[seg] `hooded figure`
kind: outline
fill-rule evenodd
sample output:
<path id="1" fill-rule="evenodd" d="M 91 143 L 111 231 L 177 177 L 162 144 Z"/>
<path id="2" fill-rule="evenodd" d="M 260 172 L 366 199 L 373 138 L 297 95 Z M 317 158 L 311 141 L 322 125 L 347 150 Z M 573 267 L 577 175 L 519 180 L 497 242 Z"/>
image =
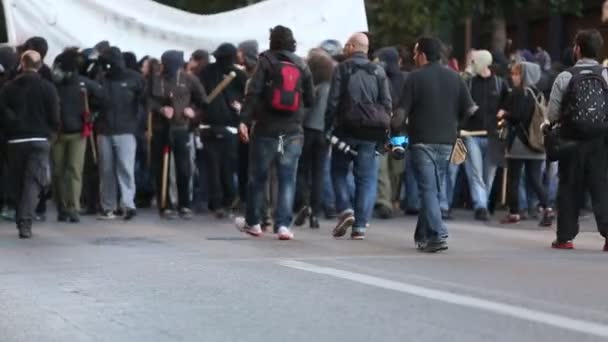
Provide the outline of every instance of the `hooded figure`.
<path id="1" fill-rule="evenodd" d="M 229 210 L 236 197 L 236 190 L 231 176 L 236 172 L 238 135 L 228 132 L 227 127 L 235 128 L 239 126 L 240 105 L 243 101 L 247 76 L 235 66 L 237 58 L 237 49 L 233 44 L 225 43 L 220 45 L 213 54 L 217 61 L 203 70 L 201 78 L 206 89 L 214 89 L 223 81 L 226 76 L 232 72 L 236 73 L 236 78 L 212 101 L 208 105 L 201 120 L 203 124 L 211 126 L 211 129 L 201 131 L 201 137 L 206 148 L 202 151 L 209 165 L 207 169 L 210 188 L 209 207 L 220 219 Z"/>
<path id="2" fill-rule="evenodd" d="M 152 117 L 153 134 L 151 150 L 152 160 L 152 168 L 156 179 L 158 208 L 162 218 L 175 218 L 175 210 L 179 210 L 180 216 L 185 219 L 191 218 L 192 214 L 190 207 L 191 202 L 189 189 L 192 176 L 191 159 L 192 148 L 191 139 L 191 125 L 195 118 L 196 110 L 205 107 L 207 100 L 205 90 L 197 78 L 184 70 L 184 52 L 175 50 L 169 50 L 162 54 L 161 60 L 162 66 L 162 73 L 158 74 L 153 70 L 149 75 L 149 83 L 147 98 L 147 105 Z M 166 148 L 170 149 L 175 161 L 175 175 L 178 191 L 178 199 L 172 198 L 166 193 L 164 199 L 161 192 L 163 179 L 162 166 L 164 152 Z"/>
<path id="3" fill-rule="evenodd" d="M 382 63 L 385 70 L 391 86 L 390 88 L 393 101 L 393 108 L 397 108 L 400 103 L 400 99 L 404 92 L 404 87 L 408 74 L 407 72 L 401 71 L 400 64 L 400 60 L 401 60 L 398 49 L 394 47 L 387 47 L 381 49 L 376 52 L 376 56 L 381 63 Z"/>
<path id="4" fill-rule="evenodd" d="M 253 40 L 249 40 L 243 42 L 239 44 L 238 49 L 238 54 L 239 64 L 244 65 L 245 69 L 248 74 L 252 74 L 256 66 L 258 61 L 259 51 L 259 45 L 257 41 Z"/>
<path id="5" fill-rule="evenodd" d="M 118 47 L 112 47 L 108 49 L 101 55 L 100 60 L 103 64 L 103 68 L 106 72 L 106 76 L 113 79 L 121 78 L 126 69 L 126 65 L 122 53 Z"/>
<path id="6" fill-rule="evenodd" d="M 52 82 L 52 73 L 50 68 L 44 63 L 44 59 L 48 51 L 48 43 L 44 38 L 40 37 L 30 37 L 18 50 L 24 51 L 28 50 L 32 50 L 38 52 L 41 58 L 42 63 L 43 63 L 41 67 L 38 72 L 43 78 L 47 80 Z"/>
<path id="7" fill-rule="evenodd" d="M 507 157 L 518 159 L 545 159 L 544 153 L 539 153 L 530 149 L 527 138 L 528 133 L 527 131 L 533 116 L 536 104 L 534 96 L 539 93 L 536 87 L 541 78 L 541 69 L 538 64 L 529 62 L 522 62 L 512 67 L 513 81 L 513 88 L 506 100 L 503 109 L 506 112 L 504 118 L 508 124 L 509 129 L 508 140 L 508 150 Z"/>

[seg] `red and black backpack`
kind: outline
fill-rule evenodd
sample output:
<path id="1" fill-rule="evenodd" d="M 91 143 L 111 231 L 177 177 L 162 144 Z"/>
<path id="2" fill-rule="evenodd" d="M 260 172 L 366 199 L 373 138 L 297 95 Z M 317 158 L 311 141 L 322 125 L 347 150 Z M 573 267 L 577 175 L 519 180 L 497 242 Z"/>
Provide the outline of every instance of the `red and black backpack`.
<path id="1" fill-rule="evenodd" d="M 302 82 L 303 72 L 299 66 L 289 60 L 281 60 L 271 53 L 264 54 L 270 63 L 269 81 L 267 84 L 267 100 L 270 107 L 273 111 L 289 114 L 297 112 L 300 108 L 302 97 Z"/>

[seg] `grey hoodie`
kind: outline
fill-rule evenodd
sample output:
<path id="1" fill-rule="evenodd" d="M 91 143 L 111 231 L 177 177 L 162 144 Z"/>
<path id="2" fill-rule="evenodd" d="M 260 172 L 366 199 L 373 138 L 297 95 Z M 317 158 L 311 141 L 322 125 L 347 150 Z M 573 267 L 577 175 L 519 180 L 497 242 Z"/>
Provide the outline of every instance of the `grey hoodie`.
<path id="1" fill-rule="evenodd" d="M 541 79 L 542 73 L 540 66 L 538 64 L 529 62 L 521 62 L 522 68 L 522 80 L 524 88 L 535 88 Z"/>

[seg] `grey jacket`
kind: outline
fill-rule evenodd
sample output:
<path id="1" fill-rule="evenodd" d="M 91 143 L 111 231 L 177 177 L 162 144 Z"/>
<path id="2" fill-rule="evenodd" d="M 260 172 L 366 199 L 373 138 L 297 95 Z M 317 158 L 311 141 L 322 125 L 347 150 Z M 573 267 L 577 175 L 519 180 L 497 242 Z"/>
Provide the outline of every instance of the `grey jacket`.
<path id="1" fill-rule="evenodd" d="M 549 121 L 554 122 L 558 121 L 561 115 L 562 108 L 561 107 L 563 98 L 566 93 L 569 84 L 573 76 L 569 71 L 565 71 L 559 74 L 554 83 L 551 93 L 548 109 L 548 117 Z M 576 63 L 575 68 L 582 68 L 598 66 L 598 62 L 592 59 L 581 59 Z M 608 83 L 608 70 L 604 69 L 602 75 Z"/>
<path id="2" fill-rule="evenodd" d="M 315 102 L 313 107 L 309 111 L 305 120 L 303 124 L 304 128 L 324 132 L 325 128 L 325 117 L 330 89 L 331 85 L 329 81 L 320 84 L 316 87 L 315 92 Z"/>

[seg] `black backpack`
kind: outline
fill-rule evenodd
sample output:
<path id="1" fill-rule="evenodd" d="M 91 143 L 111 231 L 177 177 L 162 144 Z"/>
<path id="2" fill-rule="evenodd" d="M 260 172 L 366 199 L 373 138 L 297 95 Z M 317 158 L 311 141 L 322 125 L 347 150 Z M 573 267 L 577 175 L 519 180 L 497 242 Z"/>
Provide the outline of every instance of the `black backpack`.
<path id="1" fill-rule="evenodd" d="M 388 130 L 390 126 L 391 116 L 386 110 L 383 105 L 378 103 L 381 87 L 379 75 L 378 73 L 382 71 L 381 67 L 370 62 L 365 64 L 353 64 L 348 71 L 348 75 L 344 81 L 343 92 L 343 98 L 344 104 L 342 122 L 346 127 L 355 128 L 372 128 Z"/>
<path id="2" fill-rule="evenodd" d="M 562 121 L 561 122 L 562 126 L 572 138 L 581 139 L 588 139 L 597 137 L 608 132 L 608 85 L 602 74 L 606 69 L 602 66 L 597 66 L 592 68 L 573 68 L 568 71 L 573 75 L 563 99 Z"/>

